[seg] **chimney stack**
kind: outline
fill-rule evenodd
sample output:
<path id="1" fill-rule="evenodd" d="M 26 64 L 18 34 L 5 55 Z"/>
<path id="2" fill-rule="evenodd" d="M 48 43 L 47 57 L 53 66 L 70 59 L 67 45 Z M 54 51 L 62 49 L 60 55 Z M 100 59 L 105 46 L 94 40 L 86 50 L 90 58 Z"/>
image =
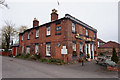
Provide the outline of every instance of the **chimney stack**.
<path id="1" fill-rule="evenodd" d="M 58 18 L 57 10 L 55 9 L 53 9 L 51 15 L 51 21 L 57 20 Z"/>
<path id="2" fill-rule="evenodd" d="M 33 27 L 35 27 L 39 26 L 39 21 L 35 18 L 34 17 L 33 23 Z"/>

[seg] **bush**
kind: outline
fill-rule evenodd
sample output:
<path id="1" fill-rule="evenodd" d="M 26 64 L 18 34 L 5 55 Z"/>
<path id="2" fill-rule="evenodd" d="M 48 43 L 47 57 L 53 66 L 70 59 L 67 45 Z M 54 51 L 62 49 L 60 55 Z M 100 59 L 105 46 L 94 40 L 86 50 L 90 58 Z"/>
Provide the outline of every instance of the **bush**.
<path id="1" fill-rule="evenodd" d="M 48 62 L 53 63 L 62 63 L 64 62 L 60 59 L 59 59 L 52 58 L 48 60 Z"/>
<path id="2" fill-rule="evenodd" d="M 13 54 L 10 54 L 7 56 L 12 57 L 13 57 Z"/>
<path id="3" fill-rule="evenodd" d="M 24 55 L 23 54 L 19 54 L 15 57 L 18 58 L 24 58 Z"/>
<path id="4" fill-rule="evenodd" d="M 29 58 L 30 56 L 30 54 L 28 53 L 23 57 L 25 58 Z"/>
<path id="5" fill-rule="evenodd" d="M 100 52 L 100 56 L 103 56 L 105 54 L 101 53 Z"/>
<path id="6" fill-rule="evenodd" d="M 115 48 L 113 48 L 111 60 L 116 63 L 117 63 L 119 59 L 118 58 Z"/>
<path id="7" fill-rule="evenodd" d="M 34 60 L 40 59 L 40 56 L 36 54 L 33 54 L 29 57 Z"/>
<path id="8" fill-rule="evenodd" d="M 45 59 L 41 59 L 40 61 L 43 62 L 47 62 L 49 60 Z"/>

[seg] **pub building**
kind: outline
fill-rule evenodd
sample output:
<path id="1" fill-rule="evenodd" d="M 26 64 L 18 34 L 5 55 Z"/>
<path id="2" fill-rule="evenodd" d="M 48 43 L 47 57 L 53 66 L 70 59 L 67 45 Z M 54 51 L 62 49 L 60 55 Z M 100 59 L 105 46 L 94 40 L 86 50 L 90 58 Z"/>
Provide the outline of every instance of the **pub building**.
<path id="1" fill-rule="evenodd" d="M 46 23 L 41 25 L 39 25 L 39 21 L 35 18 L 34 17 L 33 23 L 33 27 L 24 31 L 24 32 L 19 34 L 19 53 L 24 54 L 28 53 L 32 55 L 33 54 L 37 54 L 41 56 L 41 58 L 45 59 L 54 58 L 61 59 L 65 61 L 66 62 L 70 62 L 74 60 L 78 60 L 80 58 L 86 58 L 87 53 L 89 54 L 91 59 L 94 59 L 94 56 L 97 55 L 97 30 L 83 22 L 72 16 L 68 14 L 65 14 L 65 17 L 58 19 L 57 9 L 53 9 L 51 15 L 51 22 Z"/>

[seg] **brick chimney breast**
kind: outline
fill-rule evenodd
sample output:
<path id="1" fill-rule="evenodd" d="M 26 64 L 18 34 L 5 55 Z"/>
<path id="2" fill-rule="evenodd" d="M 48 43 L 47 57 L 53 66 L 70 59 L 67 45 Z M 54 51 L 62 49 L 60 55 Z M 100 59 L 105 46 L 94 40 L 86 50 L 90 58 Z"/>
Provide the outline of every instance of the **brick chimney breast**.
<path id="1" fill-rule="evenodd" d="M 55 9 L 53 9 L 51 15 L 51 21 L 57 20 L 58 18 L 57 10 Z"/>
<path id="2" fill-rule="evenodd" d="M 35 27 L 39 26 L 39 21 L 35 18 L 34 17 L 33 23 L 33 27 Z"/>

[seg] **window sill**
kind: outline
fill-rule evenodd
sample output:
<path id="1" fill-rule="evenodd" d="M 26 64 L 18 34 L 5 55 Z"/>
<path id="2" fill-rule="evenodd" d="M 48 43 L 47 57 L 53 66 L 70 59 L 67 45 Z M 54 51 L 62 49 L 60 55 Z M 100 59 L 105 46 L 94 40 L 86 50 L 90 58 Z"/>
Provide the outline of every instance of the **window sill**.
<path id="1" fill-rule="evenodd" d="M 47 55 L 44 57 L 50 57 L 52 56 L 47 56 Z"/>
<path id="2" fill-rule="evenodd" d="M 78 33 L 75 31 L 76 32 L 71 32 L 74 34 Z"/>
<path id="3" fill-rule="evenodd" d="M 46 35 L 46 37 L 52 36 L 50 35 Z"/>
<path id="4" fill-rule="evenodd" d="M 35 37 L 35 39 L 36 39 L 40 37 Z"/>
<path id="5" fill-rule="evenodd" d="M 61 35 L 61 33 L 55 33 L 55 35 Z"/>

